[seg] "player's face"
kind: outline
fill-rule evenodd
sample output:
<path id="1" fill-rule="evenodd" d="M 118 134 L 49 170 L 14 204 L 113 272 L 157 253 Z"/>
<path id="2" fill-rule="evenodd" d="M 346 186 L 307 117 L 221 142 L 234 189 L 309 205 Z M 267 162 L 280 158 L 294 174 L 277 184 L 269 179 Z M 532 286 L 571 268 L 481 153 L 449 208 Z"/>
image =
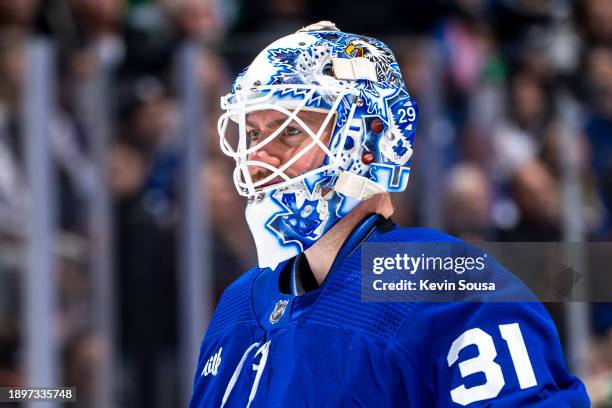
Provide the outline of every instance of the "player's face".
<path id="1" fill-rule="evenodd" d="M 282 166 L 302 150 L 313 144 L 314 140 L 303 127 L 295 122 L 290 122 L 275 139 L 249 155 L 248 160 L 259 161 L 278 168 Z M 281 126 L 287 119 L 286 115 L 275 110 L 263 110 L 248 114 L 246 120 L 247 136 L 250 148 L 261 143 Z M 319 146 L 314 145 L 303 155 L 283 172 L 289 177 L 293 178 L 301 175 L 321 165 L 326 155 Z M 327 113 L 308 111 L 300 111 L 297 116 L 316 134 L 325 120 Z M 253 182 L 260 180 L 271 174 L 271 170 L 255 165 L 248 167 Z M 332 133 L 334 120 L 330 121 L 320 137 L 321 143 L 327 147 Z M 281 177 L 276 177 L 264 185 L 271 185 L 283 181 Z"/>

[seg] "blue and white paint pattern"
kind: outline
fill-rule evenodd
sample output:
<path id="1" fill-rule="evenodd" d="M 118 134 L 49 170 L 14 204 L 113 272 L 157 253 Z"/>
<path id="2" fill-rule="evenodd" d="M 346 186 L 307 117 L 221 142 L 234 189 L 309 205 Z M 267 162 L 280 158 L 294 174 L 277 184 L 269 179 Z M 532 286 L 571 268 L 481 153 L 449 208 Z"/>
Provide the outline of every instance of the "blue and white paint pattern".
<path id="1" fill-rule="evenodd" d="M 345 97 L 337 107 L 336 125 L 328 147 L 336 157 L 327 157 L 321 167 L 336 160 L 336 166 L 313 174 L 305 179 L 280 189 L 270 191 L 258 200 L 254 200 L 247 209 L 247 217 L 256 241 L 261 266 L 273 265 L 308 248 L 351 210 L 359 202 L 334 191 L 333 187 L 341 171 L 349 171 L 374 181 L 390 192 L 399 192 L 406 188 L 410 171 L 414 137 L 417 123 L 417 105 L 411 98 L 402 81 L 399 67 L 390 49 L 380 40 L 342 32 L 326 31 L 322 32 L 301 32 L 280 39 L 262 51 L 251 65 L 237 77 L 231 89 L 248 89 L 256 85 L 316 85 L 321 87 L 305 104 L 305 108 L 330 109 L 337 94 L 326 93 L 325 88 L 350 87 L 358 92 L 360 101 L 355 108 L 354 117 L 348 118 L 351 107 L 358 102 L 351 97 Z M 366 58 L 375 64 L 378 81 L 358 80 L 339 80 L 332 75 L 332 58 Z M 303 103 L 311 88 L 294 88 L 289 91 L 276 91 L 274 95 L 276 103 L 284 103 L 293 99 L 297 105 Z M 371 153 L 374 162 L 363 161 L 364 153 Z"/>

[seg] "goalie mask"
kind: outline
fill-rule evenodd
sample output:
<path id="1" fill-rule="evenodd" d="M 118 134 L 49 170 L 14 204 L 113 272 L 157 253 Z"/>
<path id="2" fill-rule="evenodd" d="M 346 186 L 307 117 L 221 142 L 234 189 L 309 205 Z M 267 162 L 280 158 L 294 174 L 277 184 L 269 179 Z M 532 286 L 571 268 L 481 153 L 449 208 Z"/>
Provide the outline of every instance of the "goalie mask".
<path id="1" fill-rule="evenodd" d="M 271 267 L 304 251 L 312 245 L 361 201 L 376 193 L 404 191 L 408 182 L 417 115 L 417 107 L 405 88 L 398 65 L 390 49 L 383 43 L 375 39 L 341 32 L 330 22 L 320 22 L 278 40 L 263 50 L 235 80 L 230 94 L 220 99 L 224 112 L 217 122 L 222 151 L 236 161 L 233 179 L 239 193 L 248 198 L 246 218 L 255 240 L 260 267 Z"/>

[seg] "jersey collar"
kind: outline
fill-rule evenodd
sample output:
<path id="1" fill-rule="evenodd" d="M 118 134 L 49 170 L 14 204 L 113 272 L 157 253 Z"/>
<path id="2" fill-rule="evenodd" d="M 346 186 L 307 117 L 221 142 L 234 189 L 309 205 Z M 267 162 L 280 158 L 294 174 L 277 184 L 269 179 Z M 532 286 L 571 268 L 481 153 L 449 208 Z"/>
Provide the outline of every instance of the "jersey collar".
<path id="1" fill-rule="evenodd" d="M 341 247 L 323 283 L 332 275 L 335 271 L 353 252 L 357 248 L 366 240 L 370 237 L 377 227 L 382 226 L 388 223 L 393 225 L 391 221 L 378 214 L 370 214 L 363 219 L 351 232 Z M 304 254 L 301 253 L 289 261 L 290 273 L 290 284 L 291 294 L 295 296 L 303 295 L 308 292 L 308 288 L 303 287 L 306 285 L 300 284 L 301 279 L 298 278 L 300 274 L 312 274 L 309 267 Z M 306 278 L 307 281 L 312 281 L 313 279 Z"/>

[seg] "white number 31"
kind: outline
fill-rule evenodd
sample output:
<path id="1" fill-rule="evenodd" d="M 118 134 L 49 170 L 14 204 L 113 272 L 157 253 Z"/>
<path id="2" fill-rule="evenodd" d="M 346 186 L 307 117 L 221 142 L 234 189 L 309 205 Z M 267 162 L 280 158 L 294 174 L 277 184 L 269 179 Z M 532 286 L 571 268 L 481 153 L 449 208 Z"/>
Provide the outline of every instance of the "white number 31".
<path id="1" fill-rule="evenodd" d="M 451 397 L 454 402 L 464 406 L 474 402 L 496 397 L 502 389 L 505 383 L 501 368 L 494 360 L 497 354 L 493 340 L 491 336 L 479 328 L 473 328 L 460 335 L 451 345 L 447 358 L 449 368 L 457 361 L 460 351 L 470 345 L 476 345 L 479 353 L 476 357 L 460 362 L 458 366 L 462 378 L 472 374 L 480 372 L 484 373 L 486 380 L 484 384 L 468 388 L 463 385 L 458 386 L 450 391 Z M 499 325 L 501 337 L 506 341 L 518 380 L 521 390 L 538 385 L 520 328 L 518 323 Z"/>

